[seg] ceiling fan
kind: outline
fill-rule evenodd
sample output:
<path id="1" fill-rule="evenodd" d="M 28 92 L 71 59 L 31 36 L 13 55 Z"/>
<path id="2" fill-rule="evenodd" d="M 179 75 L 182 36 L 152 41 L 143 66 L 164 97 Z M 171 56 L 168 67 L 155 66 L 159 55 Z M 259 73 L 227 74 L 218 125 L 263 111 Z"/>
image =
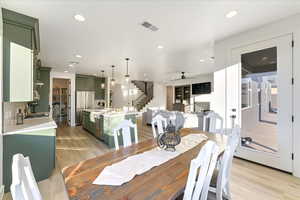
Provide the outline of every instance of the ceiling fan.
<path id="1" fill-rule="evenodd" d="M 180 72 L 180 78 L 174 79 L 169 80 L 172 81 L 176 81 L 180 80 L 193 79 L 192 77 L 188 77 L 184 74 L 186 74 L 186 72 Z M 179 73 L 179 72 L 178 71 L 178 73 Z"/>

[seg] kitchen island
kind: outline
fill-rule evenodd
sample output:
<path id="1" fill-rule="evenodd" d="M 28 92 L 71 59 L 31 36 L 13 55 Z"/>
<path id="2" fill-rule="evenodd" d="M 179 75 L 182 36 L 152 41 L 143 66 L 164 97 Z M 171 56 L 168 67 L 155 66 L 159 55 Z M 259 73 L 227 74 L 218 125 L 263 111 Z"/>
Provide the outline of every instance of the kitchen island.
<path id="1" fill-rule="evenodd" d="M 130 120 L 135 124 L 136 124 L 137 116 L 138 112 L 118 112 L 103 110 L 84 110 L 83 115 L 82 127 L 97 138 L 104 142 L 110 148 L 114 148 L 115 146 L 114 141 L 113 130 L 124 120 Z M 133 142 L 134 140 L 134 132 L 132 128 L 131 133 Z M 119 137 L 119 144 L 122 145 L 123 143 L 120 135 Z"/>

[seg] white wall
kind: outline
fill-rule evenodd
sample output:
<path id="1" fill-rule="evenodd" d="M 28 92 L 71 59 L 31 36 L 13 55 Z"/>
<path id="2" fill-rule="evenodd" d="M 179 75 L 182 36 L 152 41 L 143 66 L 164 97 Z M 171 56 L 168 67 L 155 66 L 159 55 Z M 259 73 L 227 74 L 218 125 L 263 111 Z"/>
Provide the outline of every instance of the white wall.
<path id="1" fill-rule="evenodd" d="M 163 109 L 167 108 L 166 107 L 166 86 L 162 84 L 156 83 L 154 83 L 153 92 L 154 92 L 154 96 L 151 102 L 148 104 L 146 106 L 143 110 L 144 110 L 148 107 L 159 107 Z M 121 84 L 116 84 L 113 88 L 112 103 L 112 107 L 115 108 L 122 108 L 123 106 L 127 106 L 128 101 L 127 96 L 124 96 L 123 93 L 124 91 L 127 92 L 121 88 Z M 141 96 L 141 91 L 140 93 L 139 89 L 137 94 L 130 97 L 131 100 L 129 101 L 136 99 L 140 94 Z M 132 84 L 131 84 L 131 88 L 137 88 Z"/>
<path id="2" fill-rule="evenodd" d="M 2 81 L 0 81 L 0 186 L 2 185 L 3 181 L 3 174 L 2 176 L 3 170 L 3 143 L 2 126 L 2 90 Z M 3 57 L 2 59 L 3 53 L 3 44 L 2 46 L 3 40 L 3 32 L 2 15 L 2 10 L 0 5 L 0 8 L 0 44 L 0 74 L 1 80 L 3 80 L 2 76 L 3 66 Z"/>
<path id="3" fill-rule="evenodd" d="M 137 92 L 136 94 L 128 96 L 128 90 L 127 88 L 123 88 L 122 90 L 122 84 L 118 84 L 116 83 L 112 88 L 112 93 L 113 91 L 112 98 L 112 107 L 115 108 L 123 108 L 124 106 L 128 106 L 128 100 L 131 104 L 132 101 L 141 95 L 141 91 L 140 91 L 132 84 L 130 84 L 130 91 L 132 91 L 132 89 L 136 90 Z"/>
<path id="4" fill-rule="evenodd" d="M 300 104 L 294 102 L 300 102 L 300 93 L 296 91 L 300 91 L 300 50 L 300 15 L 296 15 L 286 19 L 248 31 L 217 42 L 215 44 L 215 63 L 216 71 L 224 68 L 235 63 L 230 63 L 230 59 L 231 49 L 242 46 L 265 40 L 287 34 L 292 33 L 294 38 L 295 43 L 294 54 L 294 76 L 295 80 L 294 85 L 294 97 L 293 101 L 294 111 L 294 131 L 293 146 L 295 155 L 294 166 L 294 175 L 300 177 L 300 145 L 298 145 L 300 138 L 300 134 L 298 134 L 300 131 Z M 225 80 L 223 80 L 224 86 L 222 84 L 222 80 L 217 84 L 220 84 L 218 88 L 220 90 L 225 90 Z M 220 111 L 224 112 L 225 107 L 219 106 Z"/>
<path id="5" fill-rule="evenodd" d="M 187 79 L 175 81 L 171 82 L 165 85 L 171 86 L 188 85 L 190 85 L 196 83 L 212 82 L 211 83 L 212 92 L 210 94 L 194 95 L 191 96 L 191 110 L 194 110 L 193 106 L 193 102 L 210 102 L 211 110 L 212 108 L 212 103 L 214 99 L 214 73 L 210 73 L 208 74 L 204 74 L 196 76 L 191 79 Z M 173 91 L 174 93 L 176 92 L 174 91 Z M 174 89 L 175 91 L 175 86 Z"/>
<path id="6" fill-rule="evenodd" d="M 53 78 L 55 78 L 70 79 L 71 81 L 71 117 L 71 126 L 75 126 L 76 125 L 75 121 L 76 113 L 75 100 L 76 96 L 75 87 L 75 73 L 69 73 L 59 72 L 51 71 L 50 74 L 50 88 L 49 103 L 51 108 L 50 115 L 52 115 L 52 96 Z"/>
<path id="7" fill-rule="evenodd" d="M 153 92 L 154 92 L 152 101 L 148 104 L 147 104 L 146 108 L 151 107 L 158 107 L 162 109 L 166 109 L 166 86 L 162 84 L 156 83 L 154 83 Z"/>

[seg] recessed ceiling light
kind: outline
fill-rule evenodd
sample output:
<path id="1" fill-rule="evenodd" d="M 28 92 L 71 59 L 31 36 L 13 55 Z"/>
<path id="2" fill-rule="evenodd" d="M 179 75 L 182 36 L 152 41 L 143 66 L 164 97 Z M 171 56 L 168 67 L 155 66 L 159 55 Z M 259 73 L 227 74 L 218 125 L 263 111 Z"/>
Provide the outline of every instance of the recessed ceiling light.
<path id="1" fill-rule="evenodd" d="M 76 14 L 75 16 L 74 14 L 74 19 L 80 22 L 86 21 L 85 20 L 85 18 L 80 14 Z"/>
<path id="2" fill-rule="evenodd" d="M 231 11 L 226 14 L 226 18 L 231 18 L 237 15 L 239 13 L 235 10 L 233 10 Z"/>
<path id="3" fill-rule="evenodd" d="M 158 45 L 157 47 L 158 49 L 162 49 L 165 48 L 161 45 Z"/>
<path id="4" fill-rule="evenodd" d="M 78 58 L 82 58 L 82 56 L 78 54 L 76 54 L 75 57 Z"/>
<path id="5" fill-rule="evenodd" d="M 205 62 L 205 60 L 204 59 L 200 59 L 200 62 Z"/>
<path id="6" fill-rule="evenodd" d="M 70 67 L 74 67 L 74 65 L 72 64 L 67 65 Z"/>
<path id="7" fill-rule="evenodd" d="M 67 69 L 66 71 L 63 72 L 68 73 Z"/>

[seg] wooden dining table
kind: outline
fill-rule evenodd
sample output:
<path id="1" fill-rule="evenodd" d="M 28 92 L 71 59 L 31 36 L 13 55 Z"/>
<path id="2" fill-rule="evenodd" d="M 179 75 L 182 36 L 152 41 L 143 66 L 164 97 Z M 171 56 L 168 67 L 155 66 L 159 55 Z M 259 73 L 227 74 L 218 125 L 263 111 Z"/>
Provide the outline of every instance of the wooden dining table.
<path id="1" fill-rule="evenodd" d="M 140 175 L 136 176 L 130 181 L 120 186 L 96 185 L 92 183 L 105 167 L 118 162 L 130 156 L 150 150 L 157 146 L 156 139 L 151 139 L 114 151 L 86 160 L 65 168 L 62 171 L 67 192 L 69 196 L 70 200 L 148 200 L 152 199 L 161 200 L 170 200 L 174 199 L 183 193 L 187 180 L 191 160 L 196 157 L 206 141 L 210 140 L 215 141 L 220 148 L 221 149 L 220 154 L 223 152 L 227 143 L 227 136 L 219 134 L 215 134 L 204 132 L 194 129 L 181 129 L 181 137 L 194 133 L 199 134 L 203 134 L 207 136 L 208 140 L 204 141 L 195 147 L 164 163 Z"/>

